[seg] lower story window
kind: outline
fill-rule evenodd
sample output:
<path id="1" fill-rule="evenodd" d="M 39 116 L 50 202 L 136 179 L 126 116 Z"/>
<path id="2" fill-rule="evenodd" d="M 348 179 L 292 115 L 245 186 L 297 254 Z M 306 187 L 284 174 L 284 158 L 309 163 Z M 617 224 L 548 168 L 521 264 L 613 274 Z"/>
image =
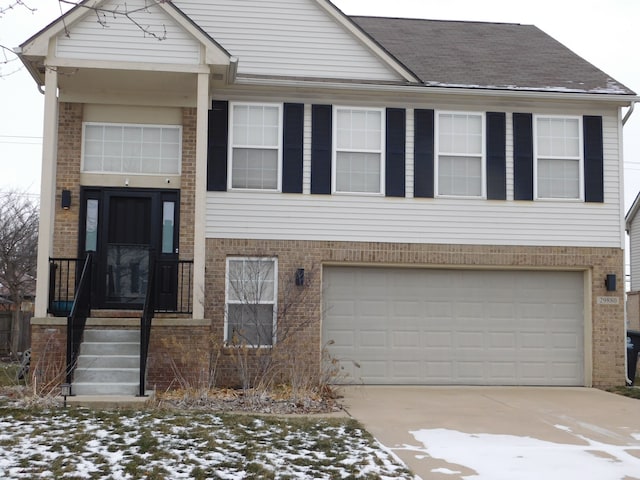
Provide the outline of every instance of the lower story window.
<path id="1" fill-rule="evenodd" d="M 227 258 L 226 282 L 225 341 L 231 345 L 245 345 L 251 347 L 270 346 L 274 344 L 275 340 L 277 285 L 277 258 L 265 258 L 249 257 L 247 258 Z"/>

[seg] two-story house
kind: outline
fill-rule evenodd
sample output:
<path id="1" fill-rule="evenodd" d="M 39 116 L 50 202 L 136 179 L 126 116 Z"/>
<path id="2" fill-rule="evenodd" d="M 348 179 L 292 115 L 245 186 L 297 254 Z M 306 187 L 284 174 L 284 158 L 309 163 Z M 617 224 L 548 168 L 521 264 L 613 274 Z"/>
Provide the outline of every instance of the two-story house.
<path id="1" fill-rule="evenodd" d="M 165 388 L 173 382 L 171 364 L 191 375 L 209 374 L 214 356 L 219 383 L 234 383 L 233 345 L 248 345 L 253 353 L 284 346 L 292 364 L 317 376 L 325 352 L 340 363 L 340 377 L 370 384 L 556 385 L 601 386 L 625 383 L 622 157 L 623 113 L 637 98 L 633 92 L 533 26 L 525 25 L 346 16 L 328 0 L 176 0 L 169 2 L 128 1 L 125 6 L 109 1 L 81 4 L 20 45 L 20 57 L 44 92 L 45 107 L 42 200 L 36 316 L 33 322 L 33 369 L 42 376 L 53 358 L 61 362 L 69 345 L 72 364 L 80 341 L 101 330 L 142 330 L 143 386 Z M 82 283 L 80 273 L 86 257 L 90 272 Z M 75 310 L 70 312 L 74 293 L 82 286 Z M 151 313 L 138 320 L 145 303 Z M 80 303 L 91 308 L 86 321 Z"/>

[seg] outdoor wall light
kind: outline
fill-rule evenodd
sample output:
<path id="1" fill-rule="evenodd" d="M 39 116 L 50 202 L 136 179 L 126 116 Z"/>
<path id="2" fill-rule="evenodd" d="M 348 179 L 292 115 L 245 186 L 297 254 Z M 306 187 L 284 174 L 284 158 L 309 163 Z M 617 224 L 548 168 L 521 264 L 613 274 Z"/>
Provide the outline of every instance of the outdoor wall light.
<path id="1" fill-rule="evenodd" d="M 72 191 L 64 189 L 66 190 L 62 190 L 61 201 L 61 206 L 64 210 L 68 210 L 70 208 L 71 204 L 71 192 Z"/>
<path id="2" fill-rule="evenodd" d="M 61 387 L 61 396 L 63 396 L 64 402 L 63 404 L 65 409 L 67 406 L 67 397 L 72 395 L 71 394 L 71 384 L 67 383 L 62 383 L 60 387 Z"/>
<path id="3" fill-rule="evenodd" d="M 605 282 L 606 290 L 609 291 L 616 291 L 616 275 L 614 274 L 607 274 L 605 280 L 604 284 Z"/>
<path id="4" fill-rule="evenodd" d="M 304 268 L 299 268 L 296 270 L 295 277 L 295 285 L 298 286 L 303 286 L 304 284 Z"/>

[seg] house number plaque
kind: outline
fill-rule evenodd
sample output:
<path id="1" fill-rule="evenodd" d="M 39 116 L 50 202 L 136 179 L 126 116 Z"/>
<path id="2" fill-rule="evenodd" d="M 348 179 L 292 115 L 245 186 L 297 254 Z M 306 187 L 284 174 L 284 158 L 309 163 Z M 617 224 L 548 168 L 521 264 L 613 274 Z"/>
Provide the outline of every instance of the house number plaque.
<path id="1" fill-rule="evenodd" d="M 618 305 L 619 303 L 619 299 L 618 297 L 608 296 L 600 296 L 598 297 L 597 298 L 597 304 L 604 305 Z"/>

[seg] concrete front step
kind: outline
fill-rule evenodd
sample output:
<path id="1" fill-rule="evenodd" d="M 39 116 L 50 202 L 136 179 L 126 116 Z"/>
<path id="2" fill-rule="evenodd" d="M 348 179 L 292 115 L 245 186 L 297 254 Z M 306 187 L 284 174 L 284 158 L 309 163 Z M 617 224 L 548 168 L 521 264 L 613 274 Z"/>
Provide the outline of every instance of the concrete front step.
<path id="1" fill-rule="evenodd" d="M 85 342 L 93 342 L 108 343 L 112 342 L 117 343 L 140 343 L 140 331 L 137 329 L 85 329 L 83 340 Z"/>
<path id="2" fill-rule="evenodd" d="M 101 329 L 85 329 L 83 342 L 80 347 L 77 366 L 75 370 L 72 391 L 75 395 L 109 395 L 136 395 L 139 391 L 140 331 L 136 329 L 124 329 Z"/>
<path id="3" fill-rule="evenodd" d="M 79 383 L 134 383 L 139 381 L 139 368 L 76 368 L 74 375 L 74 382 Z"/>
<path id="4" fill-rule="evenodd" d="M 80 395 L 126 395 L 135 396 L 139 390 L 139 382 L 131 383 L 102 383 L 76 382 L 74 381 L 72 385 L 72 393 L 77 396 Z"/>
<path id="5" fill-rule="evenodd" d="M 123 355 L 127 356 L 134 355 L 139 355 L 140 351 L 140 342 L 130 342 L 123 343 L 109 342 L 82 342 L 80 349 L 80 355 L 101 356 L 107 355 L 111 356 L 116 355 Z"/>
<path id="6" fill-rule="evenodd" d="M 78 357 L 77 368 L 135 368 L 139 367 L 140 360 L 139 353 L 135 355 L 81 355 Z"/>
<path id="7" fill-rule="evenodd" d="M 138 392 L 134 395 L 75 395 L 67 397 L 67 406 L 74 406 L 102 409 L 119 408 L 139 408 L 154 400 L 155 395 L 155 391 L 146 391 L 144 397 L 137 396 Z M 60 404 L 64 400 L 60 398 Z"/>

